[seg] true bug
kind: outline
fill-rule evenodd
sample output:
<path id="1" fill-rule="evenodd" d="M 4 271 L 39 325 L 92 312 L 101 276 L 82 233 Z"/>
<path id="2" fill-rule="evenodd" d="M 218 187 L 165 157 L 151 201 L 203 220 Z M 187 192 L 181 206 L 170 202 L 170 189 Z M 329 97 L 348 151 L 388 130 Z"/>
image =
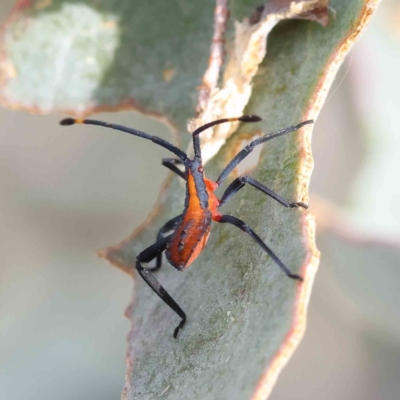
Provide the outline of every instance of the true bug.
<path id="1" fill-rule="evenodd" d="M 253 141 L 242 149 L 228 164 L 215 182 L 205 178 L 202 162 L 199 134 L 209 128 L 221 123 L 239 121 L 248 123 L 261 121 L 260 117 L 253 115 L 246 115 L 236 118 L 226 118 L 213 121 L 198 128 L 192 133 L 194 152 L 194 158 L 190 159 L 184 152 L 170 143 L 158 137 L 130 128 L 119 125 L 91 119 L 80 119 L 66 118 L 59 123 L 65 126 L 77 124 L 97 125 L 121 131 L 150 140 L 174 153 L 178 158 L 163 158 L 162 164 L 186 181 L 186 195 L 183 213 L 167 222 L 160 230 L 157 236 L 157 241 L 138 255 L 136 261 L 136 269 L 147 284 L 181 319 L 173 334 L 175 339 L 186 322 L 186 314 L 161 285 L 152 273 L 161 267 L 163 250 L 170 264 L 181 271 L 188 267 L 198 256 L 205 246 L 210 233 L 211 221 L 232 224 L 248 234 L 278 265 L 288 277 L 302 281 L 300 276 L 292 273 L 255 232 L 244 222 L 233 216 L 220 214 L 218 210 L 224 204 L 247 183 L 258 189 L 288 208 L 300 207 L 309 208 L 306 204 L 299 202 L 291 203 L 267 187 L 248 176 L 241 176 L 235 179 L 227 188 L 219 200 L 213 192 L 222 184 L 237 165 L 252 152 L 255 147 L 274 138 L 297 130 L 303 126 L 314 122 L 309 120 L 261 137 Z M 156 265 L 152 268 L 143 268 L 142 263 L 148 263 L 156 258 Z M 177 164 L 183 164 L 184 172 L 177 168 Z M 172 231 L 168 236 L 164 235 Z"/>

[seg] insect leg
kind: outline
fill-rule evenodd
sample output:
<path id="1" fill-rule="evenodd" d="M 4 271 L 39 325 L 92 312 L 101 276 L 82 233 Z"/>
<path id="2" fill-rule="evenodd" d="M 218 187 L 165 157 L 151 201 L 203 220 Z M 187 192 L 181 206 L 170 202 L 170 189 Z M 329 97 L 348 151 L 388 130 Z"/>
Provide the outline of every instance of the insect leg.
<path id="1" fill-rule="evenodd" d="M 248 234 L 273 260 L 283 271 L 289 278 L 300 280 L 298 281 L 303 281 L 302 277 L 296 274 L 293 274 L 283 263 L 275 254 L 263 241 L 246 223 L 235 217 L 230 215 L 223 215 L 217 222 L 224 223 L 229 223 L 237 227 Z"/>
<path id="2" fill-rule="evenodd" d="M 241 176 L 234 180 L 228 187 L 222 196 L 220 201 L 219 208 L 223 205 L 235 194 L 247 183 L 258 189 L 274 199 L 284 206 L 289 208 L 293 208 L 302 207 L 305 209 L 309 208 L 306 204 L 299 202 L 291 203 L 270 189 L 259 182 L 248 176 Z"/>
<path id="3" fill-rule="evenodd" d="M 183 179 L 186 180 L 186 176 L 185 172 L 176 167 L 176 164 L 182 164 L 182 161 L 179 159 L 167 158 L 163 158 L 162 161 L 162 165 L 166 167 L 172 171 Z"/>
<path id="4" fill-rule="evenodd" d="M 270 134 L 268 134 L 253 141 L 248 145 L 243 148 L 231 161 L 225 168 L 221 173 L 219 177 L 216 182 L 219 186 L 221 184 L 239 163 L 245 158 L 253 151 L 255 147 L 259 145 L 276 137 L 281 136 L 288 133 L 293 132 L 301 128 L 302 126 L 313 123 L 312 119 L 301 123 L 297 125 L 286 128 Z"/>
<path id="5" fill-rule="evenodd" d="M 180 216 L 175 217 L 167 222 L 165 224 L 159 231 L 157 235 L 157 242 L 164 238 L 164 234 L 174 229 L 179 222 L 182 217 L 182 215 L 178 215 Z M 162 264 L 162 253 L 158 253 L 160 254 L 157 254 L 156 263 L 155 267 L 149 268 L 145 268 L 148 270 L 152 272 L 159 270 Z"/>
<path id="6" fill-rule="evenodd" d="M 143 251 L 137 256 L 136 264 L 136 268 L 138 272 L 144 280 L 157 295 L 180 317 L 181 321 L 175 329 L 173 335 L 176 339 L 180 329 L 182 329 L 186 321 L 186 314 L 161 285 L 152 273 L 148 270 L 142 267 L 141 263 L 147 263 L 152 260 L 160 253 L 165 250 L 170 240 L 172 235 L 170 235 L 157 242 Z"/>
<path id="7" fill-rule="evenodd" d="M 60 125 L 64 126 L 68 126 L 76 124 L 83 124 L 100 126 L 124 132 L 146 139 L 150 140 L 154 143 L 159 145 L 167 149 L 173 153 L 177 156 L 182 160 L 186 160 L 187 156 L 184 152 L 172 144 L 161 138 L 157 136 L 154 136 L 138 130 L 120 125 L 97 120 L 87 119 L 82 119 L 66 118 L 60 121 Z"/>

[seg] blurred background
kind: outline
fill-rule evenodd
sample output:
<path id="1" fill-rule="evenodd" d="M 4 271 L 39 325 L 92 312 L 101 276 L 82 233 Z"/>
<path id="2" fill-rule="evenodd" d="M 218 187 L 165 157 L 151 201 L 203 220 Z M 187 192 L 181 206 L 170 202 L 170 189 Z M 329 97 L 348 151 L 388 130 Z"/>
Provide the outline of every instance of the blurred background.
<path id="1" fill-rule="evenodd" d="M 119 399 L 124 382 L 126 340 L 129 324 L 123 313 L 131 298 L 132 283 L 129 277 L 96 257 L 95 250 L 116 243 L 128 236 L 151 210 L 167 172 L 158 162 L 166 153 L 160 148 L 137 141 L 133 152 L 131 138 L 104 130 L 97 131 L 76 127 L 67 131 L 58 126 L 59 116 L 36 116 L 21 112 L 0 109 L 0 216 L 1 220 L 0 319 L 0 398 L 10 400 Z M 348 57 L 334 83 L 314 130 L 313 145 L 315 167 L 311 185 L 310 210 L 317 215 L 317 244 L 322 253 L 320 267 L 310 305 L 308 327 L 303 341 L 279 379 L 270 399 L 327 399 L 400 399 L 400 206 L 400 137 L 396 129 L 400 112 L 400 3 L 386 0 L 380 7 L 366 32 Z M 168 130 L 160 123 L 132 112 L 98 115 L 102 119 L 113 121 L 170 138 Z M 15 1 L 3 0 L 0 5 L 0 23 L 4 21 Z"/>

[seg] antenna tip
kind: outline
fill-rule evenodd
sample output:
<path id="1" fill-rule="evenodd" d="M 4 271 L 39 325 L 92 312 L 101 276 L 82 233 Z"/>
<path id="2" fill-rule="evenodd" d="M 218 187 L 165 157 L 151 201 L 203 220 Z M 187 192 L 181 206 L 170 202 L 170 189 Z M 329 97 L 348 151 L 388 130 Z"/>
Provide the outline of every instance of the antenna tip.
<path id="1" fill-rule="evenodd" d="M 237 119 L 242 122 L 257 122 L 262 120 L 262 118 L 258 116 L 254 115 L 245 115 Z"/>
<path id="2" fill-rule="evenodd" d="M 64 126 L 68 126 L 72 125 L 76 123 L 76 120 L 72 118 L 66 118 L 60 121 L 60 125 Z"/>

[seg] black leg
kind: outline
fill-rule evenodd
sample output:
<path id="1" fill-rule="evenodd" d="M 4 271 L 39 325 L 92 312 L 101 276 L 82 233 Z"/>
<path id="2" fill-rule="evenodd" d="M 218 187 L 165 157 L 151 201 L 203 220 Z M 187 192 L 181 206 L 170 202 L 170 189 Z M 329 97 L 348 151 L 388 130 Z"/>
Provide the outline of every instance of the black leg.
<path id="1" fill-rule="evenodd" d="M 60 125 L 67 126 L 75 124 L 82 124 L 95 125 L 113 129 L 124 132 L 146 139 L 150 140 L 155 143 L 169 150 L 177 156 L 183 161 L 187 160 L 187 155 L 183 151 L 179 149 L 175 146 L 163 139 L 132 128 L 130 128 L 117 124 L 109 123 L 107 122 L 89 119 L 82 119 L 66 118 L 60 121 Z"/>
<path id="2" fill-rule="evenodd" d="M 272 251 L 253 230 L 245 223 L 237 218 L 233 216 L 227 215 L 223 215 L 218 222 L 223 223 L 229 223 L 237 227 L 252 237 L 263 249 L 275 262 L 283 271 L 288 277 L 302 281 L 304 281 L 302 277 L 296 274 L 293 274 L 283 263 Z"/>
<path id="3" fill-rule="evenodd" d="M 182 215 L 178 215 L 180 216 L 175 217 L 167 222 L 159 231 L 157 235 L 157 242 L 164 238 L 164 234 L 174 229 L 179 222 L 182 217 Z M 155 267 L 149 268 L 145 268 L 148 270 L 152 272 L 159 270 L 162 264 L 162 252 L 158 254 L 157 253 L 156 263 Z"/>
<path id="4" fill-rule="evenodd" d="M 238 164 L 252 152 L 255 147 L 259 145 L 276 137 L 281 136 L 288 133 L 293 132 L 301 128 L 302 126 L 313 123 L 313 120 L 308 120 L 297 125 L 286 128 L 270 134 L 264 136 L 253 141 L 248 145 L 243 148 L 231 161 L 225 168 L 220 175 L 216 182 L 219 186 L 222 183 Z"/>
<path id="5" fill-rule="evenodd" d="M 142 267 L 141 263 L 147 263 L 155 258 L 159 254 L 166 249 L 167 245 L 170 240 L 172 235 L 170 235 L 157 242 L 143 251 L 137 256 L 136 268 L 139 273 L 144 280 L 157 295 L 180 317 L 181 321 L 175 329 L 173 335 L 176 339 L 180 329 L 182 329 L 186 321 L 186 315 L 180 307 L 160 284 L 158 281 L 150 271 Z"/>
<path id="6" fill-rule="evenodd" d="M 175 173 L 179 176 L 186 181 L 186 176 L 185 172 L 176 167 L 176 164 L 183 164 L 181 160 L 179 159 L 167 158 L 163 158 L 162 161 L 162 165 L 166 167 Z"/>
<path id="7" fill-rule="evenodd" d="M 220 207 L 222 206 L 236 193 L 247 183 L 258 189 L 264 193 L 271 197 L 286 207 L 292 208 L 302 207 L 306 209 L 309 207 L 305 204 L 300 202 L 290 203 L 286 200 L 270 189 L 252 178 L 248 176 L 243 176 L 236 179 L 230 184 L 222 196 L 219 206 Z"/>

